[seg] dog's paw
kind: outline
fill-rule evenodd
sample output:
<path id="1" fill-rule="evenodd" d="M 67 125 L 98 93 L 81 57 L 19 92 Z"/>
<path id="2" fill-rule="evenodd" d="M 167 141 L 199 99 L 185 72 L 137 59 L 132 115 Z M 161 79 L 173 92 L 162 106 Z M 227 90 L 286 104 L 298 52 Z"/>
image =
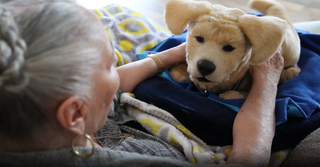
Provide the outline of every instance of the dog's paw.
<path id="1" fill-rule="evenodd" d="M 191 82 L 191 79 L 190 81 L 189 76 L 182 74 L 176 71 L 170 71 L 170 74 L 173 79 L 178 82 L 188 81 Z"/>
<path id="2" fill-rule="evenodd" d="M 283 70 L 281 75 L 279 83 L 283 83 L 299 75 L 299 74 L 301 70 L 297 65 L 290 67 Z"/>
<path id="3" fill-rule="evenodd" d="M 178 82 L 187 81 L 191 81 L 189 77 L 189 73 L 187 71 L 187 64 L 185 63 L 181 63 L 173 67 L 169 70 L 171 77 Z"/>
<path id="4" fill-rule="evenodd" d="M 220 98 L 225 99 L 244 99 L 246 98 L 248 94 L 247 92 L 231 91 L 227 91 L 219 95 Z"/>

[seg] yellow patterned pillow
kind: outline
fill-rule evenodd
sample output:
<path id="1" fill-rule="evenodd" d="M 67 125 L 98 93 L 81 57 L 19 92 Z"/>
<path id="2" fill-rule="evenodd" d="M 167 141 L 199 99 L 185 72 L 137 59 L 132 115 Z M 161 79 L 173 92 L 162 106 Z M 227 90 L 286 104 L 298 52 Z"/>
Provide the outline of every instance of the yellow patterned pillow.
<path id="1" fill-rule="evenodd" d="M 127 63 L 137 60 L 136 54 L 143 52 L 153 47 L 160 42 L 172 35 L 166 29 L 161 27 L 152 20 L 126 7 L 115 4 L 112 4 L 100 9 L 96 9 L 92 10 L 101 20 L 105 29 L 114 45 L 116 54 L 118 56 L 118 60 L 117 67 Z"/>

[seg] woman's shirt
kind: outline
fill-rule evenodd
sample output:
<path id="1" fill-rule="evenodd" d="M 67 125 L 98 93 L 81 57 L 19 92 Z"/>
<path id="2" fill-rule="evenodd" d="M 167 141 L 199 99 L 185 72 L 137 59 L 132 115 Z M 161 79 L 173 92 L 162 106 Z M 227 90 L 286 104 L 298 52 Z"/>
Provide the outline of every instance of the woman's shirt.
<path id="1" fill-rule="evenodd" d="M 184 155 L 174 147 L 162 140 L 143 131 L 142 126 L 140 129 L 139 125 L 135 124 L 136 122 L 132 117 L 126 114 L 126 110 L 119 104 L 120 89 L 116 94 L 107 120 L 105 124 L 96 134 L 97 139 L 100 145 L 105 148 L 111 148 L 115 150 L 130 152 L 155 156 L 165 157 L 169 157 L 180 160 L 187 161 Z M 135 137 L 129 137 L 122 140 L 118 138 L 124 134 L 129 134 Z M 127 126 L 128 124 L 134 125 L 139 128 L 137 129 Z"/>

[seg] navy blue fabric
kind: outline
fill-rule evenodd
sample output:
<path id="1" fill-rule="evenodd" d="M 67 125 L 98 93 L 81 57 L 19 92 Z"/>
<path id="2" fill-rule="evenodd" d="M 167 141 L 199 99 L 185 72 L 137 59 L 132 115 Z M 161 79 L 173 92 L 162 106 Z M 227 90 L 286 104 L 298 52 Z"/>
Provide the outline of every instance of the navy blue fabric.
<path id="1" fill-rule="evenodd" d="M 146 102 L 151 103 L 172 113 L 179 121 L 196 135 L 209 144 L 222 146 L 232 144 L 232 127 L 236 112 L 233 106 L 240 108 L 244 100 L 242 99 L 228 100 L 220 99 L 215 93 L 202 93 L 198 91 L 192 83 L 186 82 L 173 84 L 173 81 L 157 76 L 143 82 L 137 86 L 133 92 L 137 98 Z M 279 125 L 276 128 L 276 133 L 273 145 L 273 151 L 290 148 L 294 147 L 300 141 L 307 135 L 320 126 L 320 114 L 318 111 L 320 107 L 320 70 L 318 70 L 320 63 L 320 35 L 312 34 L 304 31 L 298 30 L 301 43 L 301 56 L 298 65 L 302 70 L 300 75 L 278 86 L 278 91 L 276 103 L 276 120 Z M 187 31 L 183 35 L 171 37 L 158 45 L 150 51 L 142 54 L 156 53 L 178 45 L 185 41 Z M 164 74 L 169 75 L 168 70 Z"/>

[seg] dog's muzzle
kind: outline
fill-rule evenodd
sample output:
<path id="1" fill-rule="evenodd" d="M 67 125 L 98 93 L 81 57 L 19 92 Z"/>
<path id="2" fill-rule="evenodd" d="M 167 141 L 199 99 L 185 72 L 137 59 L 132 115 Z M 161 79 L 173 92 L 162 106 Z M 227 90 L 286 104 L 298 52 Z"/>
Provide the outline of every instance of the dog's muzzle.
<path id="1" fill-rule="evenodd" d="M 203 75 L 201 76 L 205 76 L 209 75 L 215 71 L 216 67 L 213 63 L 214 62 L 212 62 L 208 60 L 202 60 L 198 61 L 197 65 L 198 71 Z"/>

